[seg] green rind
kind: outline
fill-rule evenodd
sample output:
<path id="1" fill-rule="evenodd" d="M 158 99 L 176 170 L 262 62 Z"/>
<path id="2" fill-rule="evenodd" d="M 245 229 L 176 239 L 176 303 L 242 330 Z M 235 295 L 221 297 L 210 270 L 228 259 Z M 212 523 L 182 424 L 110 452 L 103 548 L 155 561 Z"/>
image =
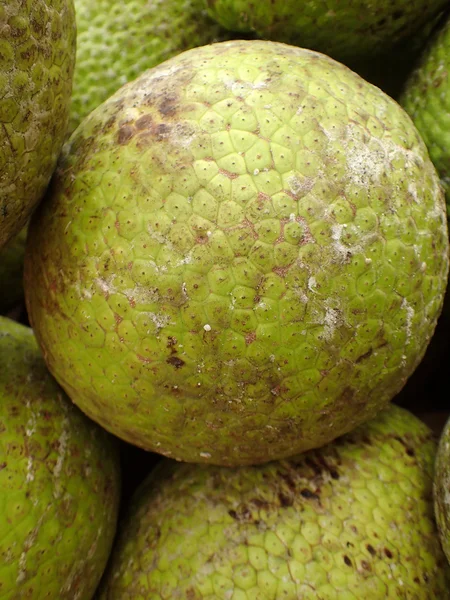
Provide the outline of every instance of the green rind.
<path id="1" fill-rule="evenodd" d="M 23 265 L 28 225 L 24 225 L 26 226 L 14 237 L 9 241 L 7 245 L 0 250 L 0 314 L 4 314 L 22 301 L 24 297 L 23 286 Z"/>
<path id="2" fill-rule="evenodd" d="M 440 312 L 448 274 L 448 234 L 442 190 L 424 144 L 405 112 L 390 98 L 329 57 L 306 50 L 265 41 L 236 41 L 212 45 L 186 52 L 147 72 L 117 92 L 82 123 L 65 147 L 51 190 L 31 223 L 25 266 L 27 311 L 51 371 L 77 405 L 105 428 L 133 444 L 183 460 L 227 465 L 252 464 L 288 456 L 326 443 L 375 415 L 401 388 L 424 354 Z"/>
<path id="3" fill-rule="evenodd" d="M 446 0 L 374 0 L 369 3 L 365 0 L 260 0 L 256 3 L 249 0 L 204 0 L 210 15 L 222 25 L 234 31 L 251 31 L 265 39 L 288 43 L 323 52 L 332 57 L 352 65 L 363 62 L 377 55 L 383 54 L 403 40 L 418 33 L 447 4 Z"/>
<path id="4" fill-rule="evenodd" d="M 448 560 L 450 563 L 450 418 L 446 424 L 441 435 L 436 460 L 434 482 L 434 502 L 435 514 L 438 526 L 442 546 Z"/>
<path id="5" fill-rule="evenodd" d="M 446 193 L 447 210 L 450 206 L 450 60 L 450 20 L 448 13 L 443 25 L 430 42 L 419 63 L 406 84 L 399 101 L 404 108 L 409 114 L 428 148 L 431 158 L 437 169 Z"/>
<path id="6" fill-rule="evenodd" d="M 115 92 L 120 86 L 134 79 L 144 71 L 187 49 L 225 39 L 230 35 L 207 16 L 202 0 L 127 0 L 125 11 L 123 0 L 75 0 L 77 27 L 77 52 L 71 109 L 70 133 L 76 128 L 83 118 Z"/>
<path id="7" fill-rule="evenodd" d="M 255 467 L 233 469 L 181 464 L 164 460 L 138 490 L 119 529 L 119 536 L 108 571 L 102 583 L 99 600 L 131 600 L 153 598 L 161 600 L 342 600 L 425 600 L 450 598 L 450 568 L 441 549 L 433 514 L 432 481 L 436 444 L 429 428 L 406 411 L 393 406 L 350 434 L 319 450 L 306 453 L 291 459 Z"/>
<path id="8" fill-rule="evenodd" d="M 48 373 L 31 329 L 0 316 L 0 600 L 91 600 L 107 562 L 115 533 L 120 493 L 120 481 L 118 448 L 108 434 L 92 423 L 73 405 Z"/>
<path id="9" fill-rule="evenodd" d="M 9 0 L 0 4 L 0 249 L 24 226 L 34 207 L 41 199 L 54 169 L 67 130 L 75 53 L 76 37 L 75 15 L 72 0 Z"/>

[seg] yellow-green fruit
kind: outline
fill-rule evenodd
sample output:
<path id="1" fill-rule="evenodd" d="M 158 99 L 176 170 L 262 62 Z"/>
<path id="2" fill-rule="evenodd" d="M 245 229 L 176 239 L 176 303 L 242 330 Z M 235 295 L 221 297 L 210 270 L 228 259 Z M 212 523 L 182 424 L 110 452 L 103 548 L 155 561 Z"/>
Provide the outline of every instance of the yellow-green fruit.
<path id="1" fill-rule="evenodd" d="M 407 115 L 395 102 L 342 65 L 319 53 L 265 41 L 231 41 L 190 50 L 156 67 L 125 86 L 84 120 L 65 147 L 50 192 L 32 219 L 26 252 L 25 275 L 28 313 L 50 369 L 76 404 L 105 428 L 132 443 L 186 461 L 232 465 L 258 463 L 291 455 L 326 443 L 371 417 L 398 392 L 423 356 L 440 312 L 448 273 L 448 234 L 442 190 L 424 144 Z"/>
<path id="2" fill-rule="evenodd" d="M 435 467 L 434 491 L 435 513 L 442 545 L 448 560 L 450 561 L 450 418 L 446 423 L 440 438 Z"/>
<path id="3" fill-rule="evenodd" d="M 165 459 L 139 488 L 119 529 L 118 541 L 101 587 L 100 600 L 135 600 L 139 598 L 166 600 L 362 600 L 448 600 L 450 596 L 450 568 L 441 549 L 433 513 L 432 482 L 436 444 L 428 427 L 403 409 L 392 406 L 373 420 L 322 449 L 258 467 L 227 468 L 180 464 Z"/>
<path id="4" fill-rule="evenodd" d="M 0 599 L 8 600 L 91 600 L 109 557 L 116 526 L 120 490 L 118 455 L 117 448 L 107 433 L 91 422 L 72 404 L 47 371 L 31 329 L 0 316 Z"/>
<path id="5" fill-rule="evenodd" d="M 407 82 L 399 101 L 410 115 L 427 146 L 432 160 L 437 169 L 446 192 L 447 206 L 450 207 L 450 65 L 450 19 L 447 14 L 441 27 L 430 42 L 418 65 Z"/>
<path id="6" fill-rule="evenodd" d="M 73 131 L 83 118 L 106 99 L 122 85 L 138 76 L 146 69 L 154 66 L 182 51 L 226 38 L 223 29 L 207 16 L 202 0 L 128 0 L 125 8 L 123 0 L 75 0 L 77 28 L 77 55 L 72 98 L 70 131 Z"/>
<path id="7" fill-rule="evenodd" d="M 28 225 L 26 225 L 20 232 L 9 241 L 5 247 L 0 250 L 0 314 L 3 314 L 10 309 L 23 300 L 23 264 Z"/>
<path id="8" fill-rule="evenodd" d="M 225 27 L 235 31 L 254 32 L 261 38 L 285 42 L 320 51 L 349 64 L 361 63 L 394 48 L 401 41 L 420 32 L 435 15 L 447 5 L 447 0 L 355 0 L 260 0 L 256 2 L 249 0 L 204 0 L 210 15 Z"/>
<path id="9" fill-rule="evenodd" d="M 24 226 L 34 207 L 41 198 L 52 174 L 67 130 L 76 40 L 75 17 L 72 0 L 1 0 L 0 5 L 0 249 Z"/>

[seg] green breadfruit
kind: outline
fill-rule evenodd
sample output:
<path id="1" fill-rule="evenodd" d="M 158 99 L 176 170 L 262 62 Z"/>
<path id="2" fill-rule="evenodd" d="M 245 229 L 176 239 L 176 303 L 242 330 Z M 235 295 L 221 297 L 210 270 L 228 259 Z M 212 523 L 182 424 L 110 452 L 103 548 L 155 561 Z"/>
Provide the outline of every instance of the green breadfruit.
<path id="1" fill-rule="evenodd" d="M 447 4 L 447 0 L 366 0 L 260 0 L 256 3 L 249 0 L 203 0 L 210 15 L 226 28 L 237 31 L 252 32 L 263 38 L 292 44 L 320 51 L 332 57 L 352 65 L 360 64 L 374 56 L 384 53 L 403 40 L 420 32 L 423 27 Z"/>
<path id="2" fill-rule="evenodd" d="M 435 513 L 443 549 L 449 562 L 450 560 L 450 418 L 446 423 L 441 436 L 438 449 L 435 468 L 434 487 L 434 499 Z"/>
<path id="3" fill-rule="evenodd" d="M 89 421 L 68 399 L 47 371 L 31 329 L 0 316 L 0 600 L 91 600 L 107 562 L 115 533 L 120 491 L 118 451 L 108 434 Z"/>
<path id="4" fill-rule="evenodd" d="M 228 468 L 181 464 L 165 459 L 137 490 L 127 514 L 119 527 L 119 537 L 98 600 L 133 600 L 140 598 L 167 600 L 362 600 L 448 600 L 450 596 L 450 568 L 441 549 L 433 513 L 432 482 L 436 444 L 428 427 L 405 410 L 392 406 L 371 421 L 322 449 L 308 452 L 293 458 L 256 467 Z"/>
<path id="5" fill-rule="evenodd" d="M 83 121 L 66 145 L 50 191 L 31 222 L 25 260 L 26 301 L 30 318 L 50 370 L 76 404 L 103 427 L 131 443 L 181 460 L 229 465 L 252 464 L 287 456 L 327 443 L 375 414 L 400 390 L 421 359 L 433 333 L 441 307 L 448 274 L 448 235 L 444 201 L 437 174 L 421 139 L 406 113 L 390 98 L 332 59 L 311 51 L 265 41 L 236 41 L 215 44 L 186 52 L 150 70 L 121 89 Z"/>
<path id="6" fill-rule="evenodd" d="M 146 69 L 157 65 L 181 51 L 225 38 L 224 31 L 212 20 L 207 16 L 202 0 L 128 0 L 125 10 L 123 0 L 75 0 L 77 27 L 77 54 L 72 99 L 70 131 L 73 131 L 83 118 L 104 101 L 123 84 L 134 79 Z"/>
<path id="7" fill-rule="evenodd" d="M 53 171 L 67 131 L 76 39 L 75 16 L 72 0 L 3 0 L 0 4 L 0 249 L 24 226 L 33 209 L 42 197 Z"/>
<path id="8" fill-rule="evenodd" d="M 407 82 L 399 101 L 411 117 L 427 146 L 432 160 L 436 167 L 439 174 L 446 193 L 447 206 L 450 206 L 450 65 L 450 17 L 446 15 L 444 22 L 430 42 L 419 63 Z"/>

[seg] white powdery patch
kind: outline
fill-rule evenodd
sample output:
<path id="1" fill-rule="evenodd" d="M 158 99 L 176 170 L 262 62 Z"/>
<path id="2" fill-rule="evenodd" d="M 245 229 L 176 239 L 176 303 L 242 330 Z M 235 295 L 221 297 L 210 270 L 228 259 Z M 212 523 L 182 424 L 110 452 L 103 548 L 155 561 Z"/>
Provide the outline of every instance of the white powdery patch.
<path id="1" fill-rule="evenodd" d="M 168 325 L 171 324 L 170 318 L 166 315 L 162 314 L 158 314 L 150 312 L 143 313 L 148 316 L 155 326 L 158 331 Z M 148 330 L 147 333 L 150 334 L 150 330 Z"/>
<path id="2" fill-rule="evenodd" d="M 110 295 L 118 292 L 117 288 L 114 285 L 114 276 L 107 277 L 109 278 L 99 277 L 95 278 L 94 281 L 95 285 L 99 288 L 104 295 Z"/>
<path id="3" fill-rule="evenodd" d="M 339 325 L 341 321 L 341 317 L 339 309 L 327 307 L 324 320 L 324 336 L 326 340 L 330 340 L 333 336 L 336 329 Z"/>
<path id="4" fill-rule="evenodd" d="M 238 80 L 228 77 L 223 79 L 223 83 L 227 89 L 229 89 L 235 94 L 245 90 L 258 90 L 262 89 L 267 88 L 267 83 L 263 81 L 253 83 L 253 82 Z"/>
<path id="5" fill-rule="evenodd" d="M 410 343 L 412 335 L 412 324 L 415 312 L 412 306 L 408 302 L 404 297 L 400 306 L 406 311 L 406 340 L 405 345 L 408 345 Z"/>
<path id="6" fill-rule="evenodd" d="M 312 292 L 316 292 L 317 282 L 315 278 L 316 277 L 311 276 L 308 280 L 308 289 Z"/>
<path id="7" fill-rule="evenodd" d="M 25 431 L 27 438 L 31 438 L 36 430 L 36 418 L 31 408 L 31 403 L 29 398 L 26 403 L 26 407 L 30 412 L 30 416 L 27 422 Z M 27 469 L 26 482 L 30 482 L 34 480 L 34 465 L 33 458 L 30 453 L 28 457 L 27 465 Z"/>
<path id="8" fill-rule="evenodd" d="M 62 424 L 63 428 L 62 432 L 58 440 L 58 448 L 59 454 L 55 466 L 53 470 L 53 474 L 55 481 L 55 485 L 53 493 L 55 498 L 59 498 L 61 494 L 61 488 L 60 477 L 63 465 L 67 452 L 67 448 L 70 437 L 69 431 L 70 421 L 65 417 Z"/>
<path id="9" fill-rule="evenodd" d="M 337 258 L 341 261 L 347 261 L 349 257 L 349 253 L 351 255 L 363 252 L 365 248 L 377 238 L 377 234 L 374 232 L 370 232 L 366 234 L 362 234 L 360 237 L 360 241 L 358 244 L 350 245 L 345 245 L 342 241 L 342 237 L 348 227 L 347 224 L 334 224 L 331 228 L 332 247 Z M 373 261 L 369 260 L 368 265 Z"/>
<path id="10" fill-rule="evenodd" d="M 287 179 L 287 183 L 289 186 L 290 192 L 296 196 L 305 195 L 311 190 L 314 185 L 314 179 L 309 177 L 300 177 L 296 175 L 292 175 Z"/>

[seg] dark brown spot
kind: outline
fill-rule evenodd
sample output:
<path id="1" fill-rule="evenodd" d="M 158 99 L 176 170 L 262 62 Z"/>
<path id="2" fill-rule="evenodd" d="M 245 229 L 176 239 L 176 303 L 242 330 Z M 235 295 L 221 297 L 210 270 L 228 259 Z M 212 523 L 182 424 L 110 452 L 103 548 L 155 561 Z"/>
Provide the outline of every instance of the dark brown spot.
<path id="1" fill-rule="evenodd" d="M 376 552 L 372 545 L 370 544 L 369 543 L 366 547 L 369 553 L 373 556 L 377 553 Z"/>
<path id="2" fill-rule="evenodd" d="M 1 464 L 0 462 L 0 471 L 4 469 L 5 467 L 6 469 L 7 464 L 6 462 L 2 462 Z"/>
<path id="3" fill-rule="evenodd" d="M 177 369 L 181 368 L 185 363 L 183 360 L 175 356 L 170 356 L 166 361 L 167 363 L 172 365 Z"/>
<path id="4" fill-rule="evenodd" d="M 369 350 L 357 358 L 355 362 L 357 364 L 365 360 L 371 356 L 373 352 L 373 350 L 371 347 Z"/>
<path id="5" fill-rule="evenodd" d="M 345 554 L 343 558 L 345 563 L 345 564 L 350 567 L 351 565 L 352 567 L 352 564 L 350 558 L 346 555 Z"/>
<path id="6" fill-rule="evenodd" d="M 256 335 L 253 331 L 252 333 L 248 333 L 245 337 L 245 343 L 248 345 L 252 343 L 256 340 Z"/>
<path id="7" fill-rule="evenodd" d="M 365 570 L 370 570 L 370 565 L 364 560 L 362 560 L 361 563 L 361 567 Z"/>
<path id="8" fill-rule="evenodd" d="M 168 336 L 167 343 L 167 347 L 169 348 L 173 348 L 173 346 L 175 346 L 177 342 L 177 340 L 176 338 L 172 336 Z"/>
<path id="9" fill-rule="evenodd" d="M 293 499 L 290 497 L 280 492 L 278 495 L 279 500 L 280 502 L 280 506 L 285 507 L 289 507 L 293 505 Z"/>
<path id="10" fill-rule="evenodd" d="M 169 95 L 164 98 L 159 105 L 158 109 L 161 115 L 166 116 L 174 116 L 176 112 L 176 108 L 177 97 L 174 95 Z"/>
<path id="11" fill-rule="evenodd" d="M 135 127 L 139 130 L 147 129 L 151 127 L 153 121 L 151 115 L 147 114 L 148 115 L 144 115 L 138 119 L 135 123 Z"/>
<path id="12" fill-rule="evenodd" d="M 228 513 L 233 519 L 237 520 L 238 518 L 238 516 L 235 510 L 229 510 Z"/>
<path id="13" fill-rule="evenodd" d="M 127 144 L 134 134 L 134 130 L 131 126 L 127 125 L 124 125 L 119 129 L 117 137 L 117 141 L 120 145 L 124 145 Z"/>
<path id="14" fill-rule="evenodd" d="M 312 492 L 306 488 L 305 488 L 301 490 L 300 493 L 305 499 L 313 499 L 317 500 L 319 499 L 318 495 L 313 492 Z"/>
<path id="15" fill-rule="evenodd" d="M 393 554 L 392 553 L 388 548 L 384 548 L 384 552 L 387 558 L 391 559 L 393 558 Z"/>

